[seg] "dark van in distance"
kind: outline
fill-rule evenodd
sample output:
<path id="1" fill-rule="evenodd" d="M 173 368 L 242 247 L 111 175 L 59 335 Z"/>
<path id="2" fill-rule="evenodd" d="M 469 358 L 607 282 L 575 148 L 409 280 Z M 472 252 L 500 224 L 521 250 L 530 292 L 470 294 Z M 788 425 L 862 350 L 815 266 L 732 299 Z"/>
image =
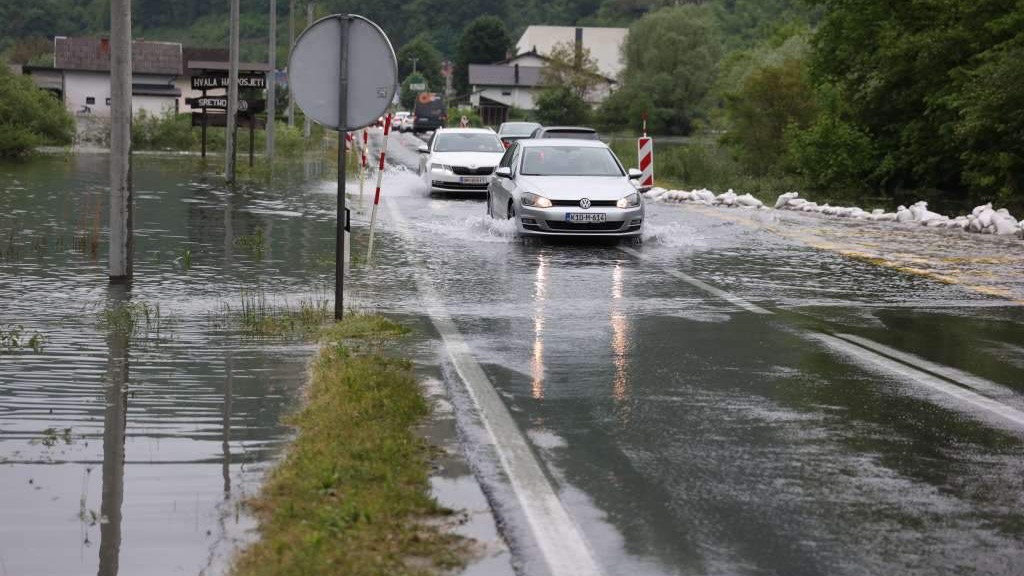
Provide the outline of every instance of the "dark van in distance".
<path id="1" fill-rule="evenodd" d="M 416 134 L 428 131 L 433 131 L 445 126 L 447 122 L 447 110 L 443 98 L 436 93 L 424 92 L 418 95 L 415 102 L 413 114 L 414 117 L 412 130 Z"/>

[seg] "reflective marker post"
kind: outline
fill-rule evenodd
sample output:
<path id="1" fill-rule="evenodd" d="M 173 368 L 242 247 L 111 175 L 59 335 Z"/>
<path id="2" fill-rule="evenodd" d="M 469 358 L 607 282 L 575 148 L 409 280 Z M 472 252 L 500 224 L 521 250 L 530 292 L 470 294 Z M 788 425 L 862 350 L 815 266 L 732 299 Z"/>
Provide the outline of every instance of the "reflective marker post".
<path id="1" fill-rule="evenodd" d="M 343 298 L 345 243 L 345 232 L 348 228 L 346 219 L 345 198 L 346 167 L 345 150 L 346 146 L 345 139 L 346 128 L 348 124 L 348 41 L 350 20 L 343 17 L 340 21 L 341 27 L 341 40 L 339 44 L 339 59 L 338 136 L 339 140 L 338 157 L 338 189 L 336 235 L 336 257 L 335 320 L 341 320 L 343 316 Z"/>

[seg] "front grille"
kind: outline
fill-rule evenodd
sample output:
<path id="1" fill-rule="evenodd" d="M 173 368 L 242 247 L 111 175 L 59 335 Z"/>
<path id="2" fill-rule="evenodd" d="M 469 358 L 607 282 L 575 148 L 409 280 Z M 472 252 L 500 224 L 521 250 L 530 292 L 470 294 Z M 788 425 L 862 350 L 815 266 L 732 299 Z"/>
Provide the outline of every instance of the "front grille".
<path id="1" fill-rule="evenodd" d="M 546 223 L 551 230 L 567 231 L 596 232 L 613 232 L 618 231 L 622 228 L 623 222 L 619 221 L 614 221 L 599 223 L 573 223 L 556 220 L 547 220 Z"/>
<path id="2" fill-rule="evenodd" d="M 615 200 L 591 200 L 591 207 L 616 207 L 617 201 Z M 579 207 L 579 199 L 575 200 L 551 200 L 553 206 L 559 206 L 566 207 L 570 206 Z"/>
<path id="3" fill-rule="evenodd" d="M 452 166 L 453 173 L 457 175 L 491 175 L 495 169 L 495 166 L 481 167 L 475 169 L 471 169 L 467 167 L 457 166 Z"/>
<path id="4" fill-rule="evenodd" d="M 454 182 L 433 181 L 432 186 L 436 188 L 440 188 L 454 190 L 481 191 L 485 191 L 488 185 L 486 183 L 482 184 L 466 184 Z"/>

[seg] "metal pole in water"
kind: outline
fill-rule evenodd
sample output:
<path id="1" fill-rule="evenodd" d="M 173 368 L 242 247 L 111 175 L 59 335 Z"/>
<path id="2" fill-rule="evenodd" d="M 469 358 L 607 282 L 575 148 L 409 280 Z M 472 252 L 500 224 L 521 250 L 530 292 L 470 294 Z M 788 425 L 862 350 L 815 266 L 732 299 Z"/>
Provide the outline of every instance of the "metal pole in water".
<path id="1" fill-rule="evenodd" d="M 236 178 L 236 156 L 237 142 L 236 133 L 238 106 L 238 78 L 239 56 L 239 0 L 231 0 L 230 11 L 230 33 L 228 95 L 228 103 L 226 123 L 226 179 L 228 183 L 234 183 Z"/>
<path id="2" fill-rule="evenodd" d="M 108 275 L 111 282 L 125 282 L 131 280 L 133 273 L 133 201 L 131 159 L 132 79 L 131 0 L 112 0 L 111 5 L 111 149 L 110 173 L 111 179 L 110 204 L 110 230 L 108 264 Z"/>
<path id="3" fill-rule="evenodd" d="M 311 3 L 307 3 L 306 9 L 307 15 L 307 28 L 313 24 L 313 19 L 314 5 Z M 305 115 L 304 124 L 304 138 L 308 140 L 311 134 L 311 121 L 307 114 Z M 343 45 L 346 41 L 348 40 L 343 40 Z M 344 67 L 347 64 L 343 64 Z"/>
<path id="4" fill-rule="evenodd" d="M 346 215 L 345 202 L 346 163 L 345 158 L 345 134 L 348 122 L 348 47 L 350 18 L 343 17 L 338 20 L 341 27 L 339 54 L 340 58 L 339 64 L 340 74 L 338 136 L 338 184 L 336 249 L 335 320 L 341 320 L 343 316 L 343 286 L 344 280 Z M 309 122 L 307 115 L 307 128 Z"/>
<path id="5" fill-rule="evenodd" d="M 267 75 L 267 123 L 265 131 L 266 135 L 266 153 L 268 161 L 272 162 L 274 157 L 275 143 L 276 87 L 276 65 L 277 17 L 276 0 L 270 0 L 269 52 L 268 56 L 270 70 Z"/>
<path id="6" fill-rule="evenodd" d="M 294 127 L 294 107 L 293 88 L 290 71 L 289 69 L 288 82 L 288 89 L 289 87 L 287 114 L 288 116 L 288 127 Z M 288 55 L 290 60 L 295 41 L 294 36 L 294 16 L 295 0 L 290 0 L 289 5 L 289 50 Z"/>

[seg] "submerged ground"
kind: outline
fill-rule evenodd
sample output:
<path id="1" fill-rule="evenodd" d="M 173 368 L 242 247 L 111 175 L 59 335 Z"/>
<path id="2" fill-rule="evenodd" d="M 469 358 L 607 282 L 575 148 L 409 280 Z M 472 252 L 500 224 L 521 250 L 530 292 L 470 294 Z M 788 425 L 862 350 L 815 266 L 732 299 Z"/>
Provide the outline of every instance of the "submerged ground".
<path id="1" fill-rule="evenodd" d="M 610 243 L 517 243 L 508 223 L 488 220 L 478 199 L 428 197 L 414 174 L 415 140 L 397 135 L 373 261 L 365 263 L 366 203 L 356 209 L 350 306 L 389 313 L 419 329 L 405 349 L 415 361 L 443 373 L 462 426 L 464 446 L 490 496 L 523 574 L 550 574 L 551 547 L 539 540 L 503 460 L 489 446 L 485 423 L 433 325 L 446 316 L 510 414 L 600 570 L 608 574 L 1020 574 L 1024 569 L 1024 488 L 1021 484 L 1024 428 L 1024 310 L 1016 304 L 1024 278 L 1014 262 L 1001 262 L 1004 244 L 899 228 L 867 231 L 820 219 L 650 204 L 644 246 L 626 249 Z M 107 287 L 101 226 L 92 223 L 107 177 L 105 156 L 81 156 L 0 166 L 0 325 L 43 336 L 43 345 L 0 349 L 0 564 L 11 574 L 92 574 L 118 560 L 122 574 L 217 573 L 249 522 L 238 510 L 239 498 L 254 491 L 267 464 L 289 435 L 279 418 L 294 407 L 312 348 L 299 342 L 253 339 L 230 320 L 251 290 L 279 305 L 322 302 L 331 296 L 335 190 L 329 165 L 300 163 L 266 183 L 225 191 L 211 167 L 204 173 L 191 159 L 139 158 L 135 165 L 137 217 L 136 281 L 127 296 Z M 125 349 L 112 344 L 109 310 L 125 297 L 154 311 Z M 952 283 L 905 269 L 924 259 L 952 266 L 977 281 Z M 125 447 L 124 467 L 108 465 L 118 443 Z M 123 486 L 119 516 L 104 513 Z M 96 255 L 89 234 L 100 233 Z"/>

